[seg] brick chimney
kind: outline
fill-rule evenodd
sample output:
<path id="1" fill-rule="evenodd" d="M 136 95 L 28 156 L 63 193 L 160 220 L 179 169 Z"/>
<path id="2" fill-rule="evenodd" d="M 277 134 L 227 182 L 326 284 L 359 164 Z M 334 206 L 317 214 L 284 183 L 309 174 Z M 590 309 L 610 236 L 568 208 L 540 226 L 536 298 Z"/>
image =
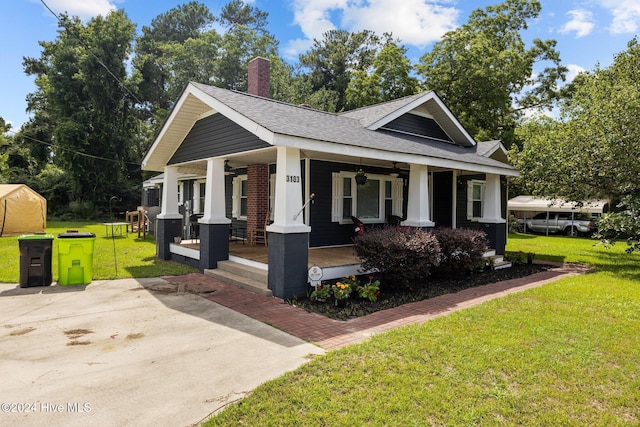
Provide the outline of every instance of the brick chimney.
<path id="1" fill-rule="evenodd" d="M 266 98 L 270 98 L 270 62 L 268 59 L 260 57 L 256 57 L 248 63 L 248 88 L 247 92 L 250 94 Z"/>

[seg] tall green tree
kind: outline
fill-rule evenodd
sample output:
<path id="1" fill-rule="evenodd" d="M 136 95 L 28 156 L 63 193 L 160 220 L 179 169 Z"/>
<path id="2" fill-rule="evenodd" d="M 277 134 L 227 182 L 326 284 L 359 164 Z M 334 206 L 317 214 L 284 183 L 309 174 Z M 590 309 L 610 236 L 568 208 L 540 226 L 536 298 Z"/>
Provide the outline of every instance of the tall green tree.
<path id="1" fill-rule="evenodd" d="M 271 98 L 277 100 L 296 105 L 306 105 L 318 110 L 330 112 L 336 112 L 337 101 L 337 94 L 324 88 L 314 91 L 309 78 L 299 67 L 286 63 L 281 57 L 270 57 L 271 65 Z"/>
<path id="2" fill-rule="evenodd" d="M 269 58 L 277 55 L 277 42 L 269 36 L 261 34 L 254 29 L 243 25 L 235 25 L 226 32 L 222 37 L 220 55 L 216 64 L 216 71 L 211 83 L 216 86 L 233 90 L 246 91 L 247 87 L 247 82 L 248 62 L 252 59 L 258 56 Z"/>
<path id="3" fill-rule="evenodd" d="M 522 149 L 512 148 L 511 155 L 521 175 L 521 183 L 535 195 L 560 196 L 576 201 L 580 201 L 596 197 L 623 202 L 626 212 L 612 216 L 608 224 L 603 222 L 600 228 L 613 235 L 622 234 L 640 237 L 640 147 L 640 69 L 640 46 L 636 38 L 629 42 L 627 50 L 616 55 L 612 65 L 607 68 L 596 67 L 594 71 L 581 74 L 574 81 L 571 88 L 572 96 L 560 105 L 561 114 L 558 121 L 546 118 L 531 121 L 522 126 L 517 132 L 524 142 Z"/>
<path id="4" fill-rule="evenodd" d="M 558 84 L 565 79 L 567 70 L 561 63 L 559 53 L 555 50 L 556 40 L 534 39 L 532 47 L 526 47 L 521 34 L 528 26 L 528 21 L 538 18 L 542 6 L 538 0 L 507 0 L 503 3 L 472 11 L 467 23 L 455 30 L 446 33 L 442 39 L 434 45 L 432 51 L 422 56 L 416 70 L 423 78 L 425 88 L 436 90 L 448 106 L 477 140 L 501 139 L 509 147 L 515 140 L 514 129 L 525 110 L 551 108 L 562 95 Z M 537 65 L 544 67 L 540 70 L 533 67 Z"/>
<path id="5" fill-rule="evenodd" d="M 342 30 L 331 30 L 324 33 L 321 40 L 315 39 L 310 50 L 299 57 L 300 64 L 309 70 L 309 78 L 314 92 L 322 89 L 332 91 L 337 95 L 337 104 L 335 108 L 339 111 L 346 108 L 346 91 L 355 71 L 367 71 L 372 66 L 378 52 L 384 44 L 380 37 L 373 32 L 368 30 L 352 33 Z M 388 39 L 391 35 L 385 35 Z"/>
<path id="6" fill-rule="evenodd" d="M 267 36 L 275 40 L 274 35 L 268 32 L 267 28 L 268 22 L 268 13 L 250 5 L 240 0 L 234 0 L 224 5 L 220 14 L 216 19 L 222 26 L 230 30 L 236 27 L 240 26 L 252 29 L 258 34 L 262 36 Z"/>
<path id="7" fill-rule="evenodd" d="M 224 6 L 220 15 L 216 19 L 223 27 L 225 31 L 222 37 L 219 57 L 217 61 L 215 74 L 212 79 L 212 84 L 223 88 L 242 91 L 247 91 L 247 78 L 248 62 L 258 56 L 269 58 L 277 56 L 278 43 L 272 34 L 267 31 L 266 26 L 268 22 L 268 13 L 239 0 L 234 0 Z"/>
<path id="8" fill-rule="evenodd" d="M 210 32 L 210 38 L 215 38 L 215 32 L 208 28 L 215 22 L 214 17 L 205 4 L 193 1 L 174 8 L 154 18 L 149 26 L 142 26 L 142 35 L 137 39 L 133 64 L 138 88 L 139 98 L 144 101 L 144 105 L 140 106 L 146 113 L 146 119 L 153 121 L 162 121 L 171 107 L 172 103 L 186 81 L 182 75 L 174 76 L 175 71 L 184 72 L 185 58 L 187 49 L 183 46 L 188 40 L 199 40 L 201 35 L 206 32 Z M 199 43 L 195 53 L 202 54 L 211 54 L 211 46 L 207 46 L 207 52 L 202 52 L 206 47 Z M 178 65 L 174 64 L 172 54 L 182 46 L 182 51 L 174 53 L 179 56 Z M 205 61 L 207 57 L 201 57 L 199 61 Z"/>
<path id="9" fill-rule="evenodd" d="M 419 87 L 418 80 L 412 76 L 413 66 L 406 56 L 407 48 L 392 40 L 388 40 L 373 61 L 372 72 L 361 70 L 355 70 L 346 90 L 346 109 L 353 109 L 399 98 L 416 93 Z"/>
<path id="10" fill-rule="evenodd" d="M 512 148 L 511 154 L 521 175 L 521 180 L 534 195 L 561 195 L 578 201 L 594 197 L 617 199 L 625 195 L 640 193 L 640 105 L 640 47 L 636 39 L 632 39 L 627 50 L 616 55 L 612 66 L 580 74 L 572 84 L 572 97 L 560 104 L 560 117 L 556 120 L 546 117 L 529 120 L 518 129 L 518 135 L 525 141 L 522 149 Z"/>
<path id="11" fill-rule="evenodd" d="M 132 164 L 139 162 L 138 149 L 137 122 L 134 110 L 135 103 L 127 74 L 127 63 L 132 47 L 135 25 L 119 10 L 104 17 L 98 16 L 85 25 L 77 18 L 62 15 L 57 39 L 52 42 L 41 42 L 42 50 L 40 58 L 24 58 L 25 73 L 35 75 L 41 107 L 47 109 L 39 114 L 48 115 L 53 124 L 54 160 L 72 179 L 74 197 L 98 208 L 105 206 L 112 195 L 122 195 L 130 202 L 138 203 L 140 180 L 139 168 Z"/>

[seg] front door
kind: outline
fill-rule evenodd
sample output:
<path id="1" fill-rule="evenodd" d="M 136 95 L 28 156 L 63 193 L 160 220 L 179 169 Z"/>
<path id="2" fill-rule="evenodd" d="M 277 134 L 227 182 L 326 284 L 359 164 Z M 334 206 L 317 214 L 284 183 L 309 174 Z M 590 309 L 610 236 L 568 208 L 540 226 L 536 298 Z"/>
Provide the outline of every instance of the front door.
<path id="1" fill-rule="evenodd" d="M 436 227 L 452 227 L 453 207 L 453 172 L 449 171 L 445 172 L 433 172 L 433 216 L 432 221 L 434 221 Z"/>

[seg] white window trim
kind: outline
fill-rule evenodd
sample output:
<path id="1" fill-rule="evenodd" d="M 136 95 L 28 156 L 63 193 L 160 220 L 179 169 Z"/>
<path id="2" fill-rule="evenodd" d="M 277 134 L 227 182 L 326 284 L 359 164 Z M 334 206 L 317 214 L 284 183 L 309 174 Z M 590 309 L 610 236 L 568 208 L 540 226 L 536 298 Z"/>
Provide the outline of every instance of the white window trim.
<path id="1" fill-rule="evenodd" d="M 467 181 L 467 219 L 471 221 L 477 222 L 481 220 L 484 216 L 485 201 L 486 181 L 482 180 L 471 179 Z M 480 198 L 481 208 L 480 217 L 473 217 L 473 188 L 478 184 L 481 188 L 481 194 Z"/>
<path id="2" fill-rule="evenodd" d="M 343 181 L 346 177 L 351 179 L 351 193 L 352 211 L 357 217 L 357 192 L 358 186 L 355 181 L 355 172 L 342 171 L 332 173 L 332 222 L 337 222 L 341 224 L 350 224 L 351 220 L 343 217 Z M 367 174 L 368 179 L 380 180 L 379 193 L 379 204 L 378 213 L 384 215 L 386 197 L 385 196 L 385 182 L 389 180 L 392 184 L 392 214 L 402 216 L 403 196 L 403 179 L 388 175 L 376 174 Z M 361 218 L 362 223 L 378 223 L 383 222 L 387 219 L 381 216 L 377 218 Z"/>
<path id="3" fill-rule="evenodd" d="M 246 181 L 249 177 L 246 175 L 239 175 L 234 177 L 232 183 L 232 216 L 234 219 L 245 220 L 248 218 L 245 216 L 240 216 L 241 208 L 241 201 L 242 197 L 241 193 L 242 187 L 242 181 Z"/>
<path id="4" fill-rule="evenodd" d="M 206 179 L 199 179 L 194 182 L 194 204 L 193 209 L 194 213 L 200 214 L 204 212 L 204 208 L 201 209 L 201 201 L 205 196 L 205 194 L 201 194 L 200 188 L 201 184 L 206 184 Z M 202 200 L 202 204 L 204 205 L 204 200 Z M 206 188 L 205 191 L 206 194 Z"/>

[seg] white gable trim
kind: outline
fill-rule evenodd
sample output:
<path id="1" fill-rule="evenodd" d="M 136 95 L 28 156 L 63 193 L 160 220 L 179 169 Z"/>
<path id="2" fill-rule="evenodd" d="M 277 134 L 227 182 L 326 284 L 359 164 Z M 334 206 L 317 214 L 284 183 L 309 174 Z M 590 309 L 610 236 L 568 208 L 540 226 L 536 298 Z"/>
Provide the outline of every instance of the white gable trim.
<path id="1" fill-rule="evenodd" d="M 262 140 L 272 145 L 274 140 L 274 133 L 246 117 L 195 86 L 190 82 L 183 92 L 143 160 L 142 165 L 142 170 L 161 170 L 175 153 L 197 120 L 216 113 L 220 113 Z"/>
<path id="2" fill-rule="evenodd" d="M 449 121 L 455 126 L 469 146 L 472 146 L 476 144 L 475 140 L 471 136 L 448 108 L 433 90 L 418 98 L 370 125 L 367 129 L 372 130 L 376 130 L 403 115 L 410 112 L 415 109 L 430 101 L 434 102 Z M 445 131 L 448 135 L 449 134 L 440 122 L 439 124 Z M 431 114 L 434 119 L 438 122 L 437 118 Z M 455 140 L 457 138 L 451 138 Z"/>

